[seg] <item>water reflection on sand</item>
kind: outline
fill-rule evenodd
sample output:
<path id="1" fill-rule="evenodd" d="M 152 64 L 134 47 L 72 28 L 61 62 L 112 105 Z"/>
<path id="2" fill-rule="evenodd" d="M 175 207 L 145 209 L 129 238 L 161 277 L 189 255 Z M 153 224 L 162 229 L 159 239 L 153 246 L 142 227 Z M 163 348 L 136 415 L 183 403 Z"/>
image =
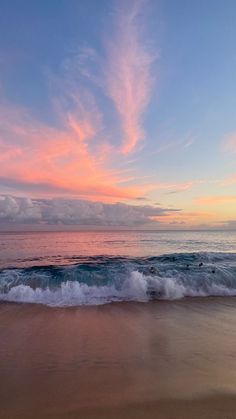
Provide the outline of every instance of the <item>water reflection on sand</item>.
<path id="1" fill-rule="evenodd" d="M 66 308 L 48 308 L 43 306 L 18 304 L 0 304 L 0 394 L 2 413 L 1 418 L 20 413 L 43 410 L 45 414 L 50 411 L 74 410 L 87 407 L 123 405 L 158 400 L 165 398 L 191 398 L 209 394 L 222 393 L 236 393 L 236 329 L 235 325 L 236 311 L 234 298 L 186 299 L 176 302 L 125 303 L 94 307 Z"/>

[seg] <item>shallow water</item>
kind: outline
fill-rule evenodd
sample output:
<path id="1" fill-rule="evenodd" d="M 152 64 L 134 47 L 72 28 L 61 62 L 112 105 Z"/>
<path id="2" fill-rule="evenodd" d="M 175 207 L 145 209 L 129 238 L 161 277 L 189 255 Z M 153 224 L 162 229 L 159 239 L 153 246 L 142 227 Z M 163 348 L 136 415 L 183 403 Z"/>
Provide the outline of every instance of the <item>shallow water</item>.
<path id="1" fill-rule="evenodd" d="M 41 412 L 41 417 L 50 412 L 60 413 L 84 408 L 118 406 L 155 401 L 165 399 L 189 399 L 220 394 L 236 394 L 236 326 L 235 298 L 209 298 L 205 299 L 183 300 L 176 302 L 153 302 L 142 304 L 133 302 L 93 307 L 67 308 L 49 308 L 38 305 L 28 305 L 4 303 L 0 305 L 0 380 L 1 417 L 25 417 L 30 413 Z"/>

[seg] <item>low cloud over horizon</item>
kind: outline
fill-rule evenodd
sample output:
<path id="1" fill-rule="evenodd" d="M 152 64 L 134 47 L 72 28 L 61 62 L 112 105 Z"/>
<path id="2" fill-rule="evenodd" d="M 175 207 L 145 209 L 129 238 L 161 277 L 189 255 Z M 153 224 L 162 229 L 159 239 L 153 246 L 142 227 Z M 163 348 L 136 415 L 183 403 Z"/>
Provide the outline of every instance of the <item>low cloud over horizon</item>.
<path id="1" fill-rule="evenodd" d="M 0 196 L 0 225 L 4 223 L 11 224 L 20 224 L 63 225 L 98 226 L 128 226 L 132 227 L 146 225 L 151 223 L 158 224 L 161 222 L 155 217 L 168 217 L 169 214 L 181 211 L 180 209 L 171 208 L 164 208 L 160 206 L 142 205 L 131 205 L 120 203 L 109 204 L 100 202 L 95 202 L 78 199 L 63 199 L 59 198 L 47 199 L 32 199 L 25 197 L 16 197 L 8 195 L 4 196 Z"/>

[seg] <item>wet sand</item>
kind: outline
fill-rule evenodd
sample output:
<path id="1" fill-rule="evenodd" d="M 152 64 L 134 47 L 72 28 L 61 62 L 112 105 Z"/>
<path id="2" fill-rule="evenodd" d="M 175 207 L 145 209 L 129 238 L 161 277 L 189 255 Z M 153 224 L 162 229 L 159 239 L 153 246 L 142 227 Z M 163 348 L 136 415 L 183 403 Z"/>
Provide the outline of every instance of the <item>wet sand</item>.
<path id="1" fill-rule="evenodd" d="M 188 299 L 175 302 L 125 303 L 94 307 L 62 308 L 51 308 L 39 305 L 21 304 L 0 304 L 0 418 L 72 419 L 77 418 L 111 419 L 126 418 L 199 419 L 199 417 L 211 419 L 235 419 L 236 415 L 236 298 L 205 298 L 203 299 Z"/>

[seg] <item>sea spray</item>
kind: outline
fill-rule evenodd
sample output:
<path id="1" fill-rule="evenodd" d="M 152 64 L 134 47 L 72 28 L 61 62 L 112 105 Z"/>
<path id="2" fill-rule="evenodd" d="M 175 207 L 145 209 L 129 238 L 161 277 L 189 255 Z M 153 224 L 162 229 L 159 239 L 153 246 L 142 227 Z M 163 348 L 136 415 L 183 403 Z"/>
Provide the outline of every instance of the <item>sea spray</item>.
<path id="1" fill-rule="evenodd" d="M 6 301 L 44 304 L 54 306 L 64 306 L 97 305 L 120 301 L 134 301 L 147 302 L 154 299 L 159 300 L 173 300 L 186 297 L 229 296 L 236 296 L 236 254 L 230 253 L 180 253 L 148 258 L 130 258 L 108 257 L 103 256 L 84 259 L 73 265 L 65 266 L 35 266 L 28 268 L 17 268 L 1 269 L 0 274 L 0 301 Z"/>

